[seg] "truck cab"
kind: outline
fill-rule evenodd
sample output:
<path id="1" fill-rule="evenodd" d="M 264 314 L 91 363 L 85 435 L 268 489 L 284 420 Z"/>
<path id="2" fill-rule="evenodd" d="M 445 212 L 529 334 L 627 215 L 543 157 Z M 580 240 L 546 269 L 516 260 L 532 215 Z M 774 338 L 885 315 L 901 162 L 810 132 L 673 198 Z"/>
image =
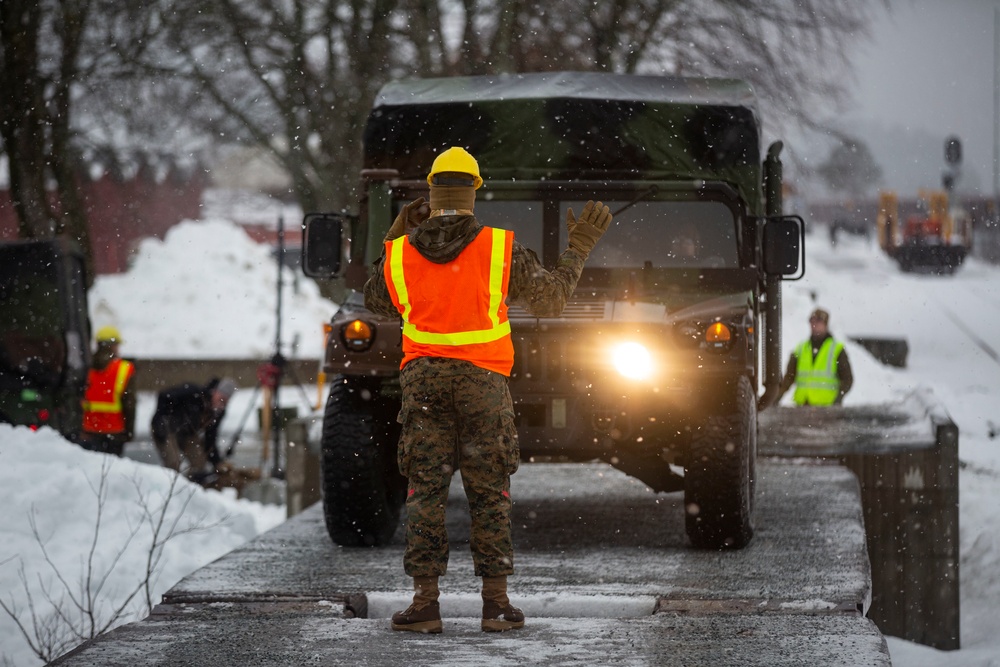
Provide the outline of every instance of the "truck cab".
<path id="1" fill-rule="evenodd" d="M 611 226 L 589 257 L 575 292 L 559 317 L 537 318 L 515 307 L 509 311 L 515 354 L 510 382 L 522 460 L 604 461 L 662 492 L 684 491 L 688 537 L 696 547 L 741 548 L 752 540 L 758 395 L 780 380 L 780 280 L 802 275 L 802 220 L 780 215 L 780 144 L 762 156 L 756 107 L 750 86 L 738 81 L 580 73 L 556 73 L 402 81 L 388 84 L 379 94 L 366 126 L 362 200 L 358 218 L 312 213 L 304 220 L 303 266 L 316 277 L 344 276 L 349 295 L 333 318 L 325 360 L 326 372 L 334 375 L 323 427 L 324 510 L 330 535 L 338 544 L 383 544 L 395 531 L 406 483 L 395 469 L 401 349 L 400 320 L 377 317 L 364 308 L 361 289 L 382 249 L 382 239 L 402 205 L 428 193 L 425 177 L 436 154 L 451 145 L 463 145 L 477 158 L 485 184 L 477 193 L 475 215 L 482 224 L 507 229 L 550 268 L 567 245 L 566 211 L 581 211 L 587 199 L 602 200 L 614 213 Z"/>

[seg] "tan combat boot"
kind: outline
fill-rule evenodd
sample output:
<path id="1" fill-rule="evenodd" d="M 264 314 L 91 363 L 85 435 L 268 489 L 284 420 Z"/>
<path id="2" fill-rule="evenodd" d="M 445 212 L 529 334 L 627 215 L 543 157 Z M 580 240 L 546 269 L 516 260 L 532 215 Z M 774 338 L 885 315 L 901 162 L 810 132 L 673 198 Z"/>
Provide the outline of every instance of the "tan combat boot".
<path id="1" fill-rule="evenodd" d="M 438 599 L 439 595 L 438 576 L 429 577 L 414 577 L 414 595 L 412 604 L 405 610 L 393 614 L 391 626 L 393 630 L 429 633 L 441 633 L 443 629 Z"/>
<path id="2" fill-rule="evenodd" d="M 481 630 L 488 632 L 500 632 L 523 627 L 525 617 L 521 610 L 511 605 L 507 594 L 507 579 L 505 575 L 495 577 L 483 577 L 483 587 L 482 591 L 483 607 Z"/>

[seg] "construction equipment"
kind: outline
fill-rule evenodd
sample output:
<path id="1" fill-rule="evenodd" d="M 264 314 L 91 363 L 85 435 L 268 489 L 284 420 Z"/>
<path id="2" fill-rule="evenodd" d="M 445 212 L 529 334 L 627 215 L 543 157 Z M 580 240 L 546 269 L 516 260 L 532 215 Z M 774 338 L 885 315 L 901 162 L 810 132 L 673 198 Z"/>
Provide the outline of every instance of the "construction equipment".
<path id="1" fill-rule="evenodd" d="M 971 246 L 971 226 L 969 217 L 963 210 L 949 210 L 948 195 L 945 191 L 920 189 L 915 207 L 916 212 L 909 215 L 901 223 L 899 198 L 894 191 L 880 191 L 877 224 L 880 247 L 897 262 L 902 271 L 947 274 L 953 273 L 963 262 Z"/>

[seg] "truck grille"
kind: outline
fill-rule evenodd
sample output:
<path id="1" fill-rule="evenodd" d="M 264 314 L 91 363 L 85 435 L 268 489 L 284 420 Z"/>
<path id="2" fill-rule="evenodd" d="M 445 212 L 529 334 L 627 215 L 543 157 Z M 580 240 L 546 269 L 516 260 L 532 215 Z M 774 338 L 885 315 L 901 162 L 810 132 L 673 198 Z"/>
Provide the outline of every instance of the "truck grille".
<path id="1" fill-rule="evenodd" d="M 586 320 L 593 321 L 605 319 L 609 303 L 605 298 L 584 298 L 582 299 L 573 299 L 567 303 L 561 315 L 557 318 L 545 318 L 549 319 L 576 320 Z M 511 306 L 508 312 L 508 318 L 512 320 L 535 319 L 535 317 L 519 306 Z"/>
<path id="2" fill-rule="evenodd" d="M 581 370 L 586 361 L 586 354 L 573 326 L 560 326 L 559 322 L 596 322 L 609 320 L 610 302 L 605 298 L 573 298 L 567 303 L 561 315 L 556 318 L 536 318 L 520 307 L 511 307 L 507 315 L 512 321 L 525 320 L 542 323 L 540 329 L 515 326 L 512 338 L 515 351 L 511 381 L 523 390 L 554 391 L 559 384 L 563 387 L 582 377 Z"/>
<path id="3" fill-rule="evenodd" d="M 576 375 L 574 366 L 581 358 L 580 353 L 574 349 L 578 347 L 572 340 L 566 341 L 549 336 L 541 337 L 533 335 L 520 336 L 516 335 L 511 338 L 514 345 L 514 364 L 511 375 L 512 383 L 535 386 L 546 385 L 550 386 L 564 382 Z"/>

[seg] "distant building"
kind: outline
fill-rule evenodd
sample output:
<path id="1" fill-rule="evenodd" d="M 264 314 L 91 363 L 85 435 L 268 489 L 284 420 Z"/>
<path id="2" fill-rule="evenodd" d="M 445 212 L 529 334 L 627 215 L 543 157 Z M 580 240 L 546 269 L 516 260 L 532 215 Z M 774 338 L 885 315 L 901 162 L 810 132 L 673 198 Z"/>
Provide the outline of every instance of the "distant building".
<path id="1" fill-rule="evenodd" d="M 201 200 L 207 181 L 203 170 L 191 167 L 183 167 L 168 159 L 153 159 L 143 157 L 111 168 L 96 160 L 87 165 L 86 172 L 81 175 L 82 194 L 87 208 L 95 273 L 99 275 L 123 272 L 128 268 L 129 258 L 141 239 L 148 237 L 163 238 L 169 228 L 186 219 L 200 218 Z M 18 222 L 5 177 L 0 182 L 0 240 L 17 239 Z"/>

